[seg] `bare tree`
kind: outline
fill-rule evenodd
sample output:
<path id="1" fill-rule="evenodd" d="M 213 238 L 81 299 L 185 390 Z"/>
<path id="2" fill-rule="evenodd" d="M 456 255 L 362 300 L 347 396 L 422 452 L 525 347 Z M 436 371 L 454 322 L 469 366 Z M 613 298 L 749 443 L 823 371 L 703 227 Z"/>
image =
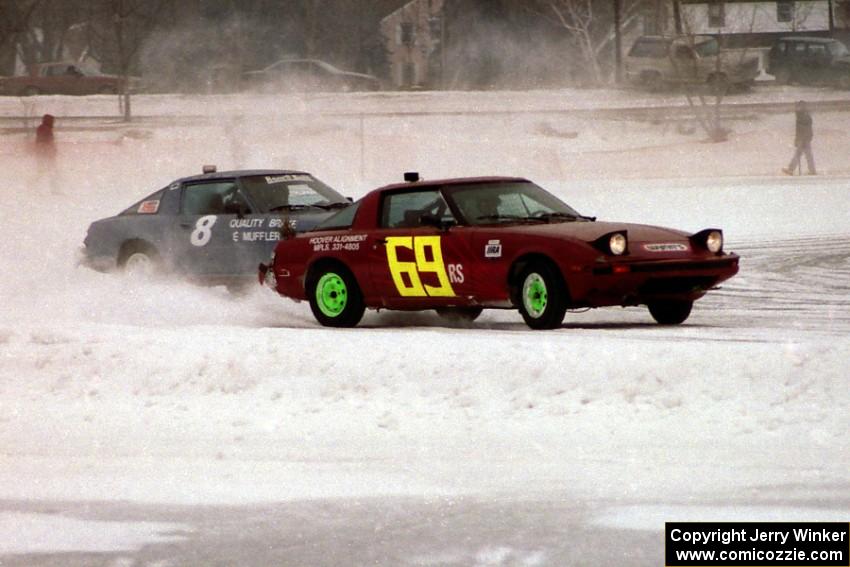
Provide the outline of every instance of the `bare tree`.
<path id="1" fill-rule="evenodd" d="M 132 116 L 131 109 L 131 74 L 141 48 L 155 26 L 160 23 L 167 13 L 166 8 L 171 4 L 171 0 L 92 0 L 89 4 L 89 23 L 90 41 L 100 60 L 115 69 L 122 78 L 121 85 L 121 104 L 124 120 L 129 122 Z"/>
<path id="2" fill-rule="evenodd" d="M 532 9 L 551 23 L 564 29 L 571 35 L 588 70 L 594 83 L 606 83 L 608 78 L 601 62 L 603 55 L 609 51 L 616 35 L 612 1 L 603 3 L 596 0 L 538 0 L 530 5 Z M 643 0 L 620 0 L 621 25 L 628 27 L 639 15 L 644 3 Z"/>
<path id="3" fill-rule="evenodd" d="M 717 42 L 716 53 L 713 58 L 713 70 L 699 69 L 700 61 L 696 56 L 684 63 L 671 52 L 670 57 L 677 74 L 683 77 L 707 78 L 707 82 L 695 81 L 685 83 L 685 96 L 697 122 L 712 142 L 726 141 L 729 131 L 722 123 L 722 109 L 725 98 L 732 86 L 728 79 L 736 67 L 746 65 L 757 65 L 746 48 L 733 53 L 726 50 L 723 44 L 723 36 L 718 34 L 714 40 L 708 39 L 693 32 L 695 25 L 688 17 L 682 17 L 681 25 L 687 43 L 691 50 L 696 54 L 698 37 L 706 44 L 712 41 Z M 751 32 L 755 27 L 759 8 L 755 6 L 749 16 L 749 22 L 743 26 Z"/>
<path id="4" fill-rule="evenodd" d="M 7 52 L 9 56 L 9 63 L 13 65 L 18 45 L 29 31 L 34 14 L 41 4 L 43 0 L 5 0 L 0 3 L 0 53 Z M 2 67 L 2 61 L 0 61 L 0 67 Z"/>

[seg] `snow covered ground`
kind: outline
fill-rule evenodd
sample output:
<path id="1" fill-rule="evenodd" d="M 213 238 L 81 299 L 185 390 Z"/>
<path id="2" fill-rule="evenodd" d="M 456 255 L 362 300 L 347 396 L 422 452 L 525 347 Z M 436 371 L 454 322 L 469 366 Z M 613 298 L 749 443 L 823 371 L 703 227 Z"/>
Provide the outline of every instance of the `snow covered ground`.
<path id="1" fill-rule="evenodd" d="M 756 114 L 732 122 L 729 142 L 709 145 L 679 123 L 602 121 L 563 115 L 375 117 L 277 116 L 269 98 L 136 97 L 138 111 L 220 115 L 222 124 L 100 127 L 62 131 L 61 113 L 81 115 L 102 98 L 38 97 L 32 114 L 59 108 L 60 196 L 34 173 L 23 134 L 0 137 L 0 306 L 0 563 L 49 565 L 45 550 L 115 553 L 73 556 L 79 565 L 209 565 L 183 548 L 253 527 L 281 548 L 231 548 L 232 564 L 286 564 L 339 565 L 342 556 L 383 565 L 550 565 L 584 561 L 593 541 L 595 562 L 658 565 L 664 519 L 733 519 L 850 517 L 847 362 L 850 349 L 849 113 L 814 114 L 820 177 L 777 177 L 792 151 L 793 115 Z M 655 223 L 694 230 L 722 226 L 729 248 L 743 255 L 741 273 L 697 305 L 689 321 L 680 328 L 658 328 L 644 309 L 607 309 L 568 315 L 562 330 L 529 332 L 516 312 L 488 312 L 474 325 L 449 328 L 433 314 L 370 313 L 354 331 L 318 328 L 306 305 L 290 303 L 260 289 L 243 297 L 170 280 L 142 283 L 86 270 L 74 263 L 87 226 L 177 177 L 200 171 L 200 164 L 305 168 L 355 197 L 414 168 L 427 177 L 480 174 L 524 174 L 552 189 L 580 211 L 606 219 Z M 525 106 L 544 109 L 566 93 L 464 93 L 327 97 L 325 108 L 344 110 L 420 107 L 434 111 Z M 393 524 L 396 543 L 370 531 L 336 541 L 327 534 L 357 532 L 358 513 Z M 800 99 L 800 93 L 775 90 L 751 94 L 771 100 Z M 0 100 L 0 114 L 15 114 L 17 99 Z M 307 553 L 305 529 L 322 543 Z M 277 529 L 263 531 L 258 506 Z M 282 99 L 279 113 L 297 108 L 297 100 Z M 813 89 L 806 97 L 839 95 Z M 318 560 L 316 548 L 336 552 Z M 112 531 L 97 528 L 110 519 Z"/>

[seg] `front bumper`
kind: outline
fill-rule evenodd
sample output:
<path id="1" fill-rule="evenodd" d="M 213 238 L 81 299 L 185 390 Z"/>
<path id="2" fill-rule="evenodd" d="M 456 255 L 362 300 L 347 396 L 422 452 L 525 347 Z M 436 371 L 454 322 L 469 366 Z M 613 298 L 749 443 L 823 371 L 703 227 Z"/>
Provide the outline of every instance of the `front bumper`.
<path id="1" fill-rule="evenodd" d="M 679 299 L 696 300 L 720 283 L 734 276 L 739 271 L 739 257 L 734 254 L 727 254 L 716 258 L 661 260 L 610 263 L 590 268 L 589 277 L 577 278 L 569 283 L 573 301 L 580 305 L 592 306 L 637 305 L 660 299 Z"/>

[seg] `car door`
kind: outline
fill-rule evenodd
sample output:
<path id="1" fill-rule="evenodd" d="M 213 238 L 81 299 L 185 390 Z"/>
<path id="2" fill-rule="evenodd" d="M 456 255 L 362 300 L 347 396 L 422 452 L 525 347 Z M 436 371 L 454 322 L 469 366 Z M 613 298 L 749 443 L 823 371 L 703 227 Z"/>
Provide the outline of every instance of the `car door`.
<path id="1" fill-rule="evenodd" d="M 234 179 L 216 179 L 183 184 L 182 190 L 180 212 L 175 218 L 175 225 L 171 232 L 171 250 L 176 270 L 199 276 L 220 276 L 239 274 L 239 267 L 237 249 L 234 244 L 233 222 L 241 219 L 250 222 L 249 215 L 242 214 L 238 206 L 245 201 Z"/>
<path id="2" fill-rule="evenodd" d="M 367 244 L 370 256 L 369 267 L 372 288 L 385 306 L 402 309 L 416 309 L 441 306 L 467 305 L 475 302 L 475 291 L 468 276 L 472 260 L 470 232 L 464 227 L 450 226 L 455 220 L 438 189 L 428 188 L 417 190 L 407 190 L 388 193 L 382 197 L 379 227 L 370 234 L 371 246 Z M 444 229 L 433 225 L 439 222 L 444 223 Z"/>

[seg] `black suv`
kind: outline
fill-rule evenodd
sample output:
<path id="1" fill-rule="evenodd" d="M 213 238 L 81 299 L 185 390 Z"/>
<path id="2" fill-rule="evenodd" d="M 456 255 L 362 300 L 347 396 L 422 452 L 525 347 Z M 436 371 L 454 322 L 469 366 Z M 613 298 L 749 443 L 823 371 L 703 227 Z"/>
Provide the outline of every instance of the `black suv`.
<path id="1" fill-rule="evenodd" d="M 850 52 L 842 42 L 831 38 L 795 36 L 779 38 L 770 50 L 767 72 L 773 75 L 780 84 L 795 82 L 802 84 L 836 84 L 845 89 L 850 89 Z"/>

